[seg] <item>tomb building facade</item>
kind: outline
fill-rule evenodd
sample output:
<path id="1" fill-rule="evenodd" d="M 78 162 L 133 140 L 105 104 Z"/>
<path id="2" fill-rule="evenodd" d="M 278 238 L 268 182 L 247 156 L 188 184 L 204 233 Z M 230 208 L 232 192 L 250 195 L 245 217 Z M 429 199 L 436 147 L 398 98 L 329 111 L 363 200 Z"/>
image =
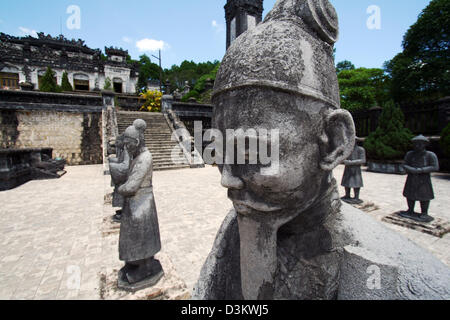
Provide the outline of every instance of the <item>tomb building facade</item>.
<path id="1" fill-rule="evenodd" d="M 105 49 L 106 56 L 98 49 L 91 49 L 81 40 L 68 40 L 63 36 L 53 37 L 40 32 L 36 38 L 30 36 L 24 37 L 15 37 L 0 32 L 0 89 L 20 90 L 20 83 L 27 83 L 32 85 L 31 89 L 38 90 L 40 81 L 49 66 L 55 73 L 55 80 L 59 86 L 62 82 L 63 73 L 67 71 L 69 81 L 75 91 L 99 91 L 103 89 L 107 78 L 111 81 L 112 88 L 116 93 L 135 94 L 139 73 L 138 65 L 127 63 L 128 51 L 111 47 Z"/>

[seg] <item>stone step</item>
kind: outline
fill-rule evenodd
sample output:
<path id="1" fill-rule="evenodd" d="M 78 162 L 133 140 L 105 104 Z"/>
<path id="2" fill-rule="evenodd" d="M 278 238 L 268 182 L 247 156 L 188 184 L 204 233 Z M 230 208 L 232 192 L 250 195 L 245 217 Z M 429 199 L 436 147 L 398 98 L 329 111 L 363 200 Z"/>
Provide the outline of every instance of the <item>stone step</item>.
<path id="1" fill-rule="evenodd" d="M 190 168 L 190 166 L 188 165 L 174 165 L 172 166 L 160 166 L 156 167 L 156 165 L 153 169 L 153 171 L 173 170 L 184 169 Z"/>
<path id="2" fill-rule="evenodd" d="M 177 141 L 172 141 L 172 132 L 163 114 L 159 113 L 126 112 L 125 112 L 118 112 L 118 128 L 120 133 L 123 133 L 127 127 L 131 126 L 136 119 L 143 119 L 147 124 L 147 129 L 145 133 L 145 142 L 153 157 L 153 168 L 155 171 L 164 170 L 170 170 L 181 169 L 190 167 Z M 176 152 L 174 161 L 172 159 L 172 152 Z"/>
<path id="3" fill-rule="evenodd" d="M 174 165 L 188 165 L 187 161 L 181 161 L 183 160 L 178 161 L 174 161 L 170 160 L 166 161 L 155 161 L 157 160 L 153 161 L 153 165 L 156 166 Z"/>

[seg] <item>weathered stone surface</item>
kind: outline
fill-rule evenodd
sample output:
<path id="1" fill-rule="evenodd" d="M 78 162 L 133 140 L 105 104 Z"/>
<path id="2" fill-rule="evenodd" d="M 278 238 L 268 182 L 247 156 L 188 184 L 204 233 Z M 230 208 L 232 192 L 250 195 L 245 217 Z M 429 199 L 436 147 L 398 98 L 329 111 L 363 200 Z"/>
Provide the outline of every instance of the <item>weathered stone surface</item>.
<path id="1" fill-rule="evenodd" d="M 332 56 L 333 44 L 337 36 L 337 15 L 328 0 L 279 0 L 264 22 L 241 36 L 230 47 L 218 72 L 213 96 L 214 110 L 214 126 L 224 133 L 228 128 L 235 131 L 234 143 L 248 129 L 279 130 L 279 153 L 278 170 L 269 174 L 262 174 L 263 165 L 227 163 L 219 166 L 222 176 L 222 185 L 228 189 L 228 196 L 233 202 L 236 213 L 230 213 L 221 229 L 194 291 L 196 299 L 230 299 L 239 296 L 235 291 L 240 285 L 243 299 L 372 299 L 393 297 L 400 299 L 448 299 L 450 295 L 450 270 L 429 253 L 387 229 L 357 209 L 341 204 L 332 170 L 350 155 L 354 147 L 355 129 L 350 113 L 339 109 L 338 85 Z M 354 274 L 352 270 L 373 264 L 381 270 L 386 270 L 383 292 L 367 290 L 367 269 Z M 391 284 L 397 273 L 399 281 L 396 285 Z M 358 287 L 353 293 L 346 290 Z M 229 294 L 230 287 L 234 292 Z"/>
<path id="2" fill-rule="evenodd" d="M 149 278 L 153 278 L 162 271 L 161 263 L 153 258 L 161 249 L 161 244 L 158 220 L 152 185 L 152 155 L 145 146 L 144 133 L 147 126 L 144 120 L 138 118 L 132 126 L 128 127 L 123 134 L 125 155 L 122 163 L 110 163 L 111 175 L 114 181 L 118 181 L 124 174 L 122 166 L 128 167 L 125 182 L 119 186 L 117 190 L 124 198 L 124 205 L 122 211 L 119 244 L 119 259 L 125 261 L 125 265 L 119 272 L 119 286 L 133 291 L 149 285 Z"/>
<path id="3" fill-rule="evenodd" d="M 52 148 L 54 152 L 54 157 L 65 159 L 68 165 L 91 164 L 95 164 L 102 163 L 102 136 L 101 127 L 102 121 L 100 113 L 92 113 L 68 112 L 45 110 L 40 111 L 36 110 L 3 110 L 0 115 L 0 121 L 2 125 L 0 132 L 0 147 L 5 148 Z"/>

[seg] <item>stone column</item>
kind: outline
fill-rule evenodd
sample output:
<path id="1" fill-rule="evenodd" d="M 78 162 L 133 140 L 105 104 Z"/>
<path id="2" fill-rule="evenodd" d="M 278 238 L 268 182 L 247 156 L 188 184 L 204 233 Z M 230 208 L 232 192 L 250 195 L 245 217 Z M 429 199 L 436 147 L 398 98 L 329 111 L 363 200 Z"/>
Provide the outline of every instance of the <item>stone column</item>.
<path id="1" fill-rule="evenodd" d="M 103 108 L 102 113 L 102 123 L 103 157 L 104 171 L 107 175 L 109 172 L 107 157 L 108 144 L 111 139 L 117 137 L 119 133 L 118 130 L 116 110 L 114 98 L 115 98 L 115 93 L 111 91 L 102 91 Z"/>
<path id="2" fill-rule="evenodd" d="M 161 110 L 163 113 L 167 113 L 168 110 L 172 110 L 172 108 L 173 100 L 174 100 L 172 95 L 163 95 L 162 100 L 162 106 Z"/>

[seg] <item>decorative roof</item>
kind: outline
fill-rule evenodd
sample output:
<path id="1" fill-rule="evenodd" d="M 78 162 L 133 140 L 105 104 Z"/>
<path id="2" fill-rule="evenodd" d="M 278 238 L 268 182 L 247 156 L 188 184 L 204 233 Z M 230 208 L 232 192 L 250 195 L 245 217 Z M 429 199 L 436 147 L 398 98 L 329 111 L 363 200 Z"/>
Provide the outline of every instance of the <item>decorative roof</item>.
<path id="1" fill-rule="evenodd" d="M 111 56 L 111 55 L 127 57 L 128 55 L 128 50 L 125 50 L 121 48 L 113 47 L 105 47 L 105 52 L 107 56 Z"/>

